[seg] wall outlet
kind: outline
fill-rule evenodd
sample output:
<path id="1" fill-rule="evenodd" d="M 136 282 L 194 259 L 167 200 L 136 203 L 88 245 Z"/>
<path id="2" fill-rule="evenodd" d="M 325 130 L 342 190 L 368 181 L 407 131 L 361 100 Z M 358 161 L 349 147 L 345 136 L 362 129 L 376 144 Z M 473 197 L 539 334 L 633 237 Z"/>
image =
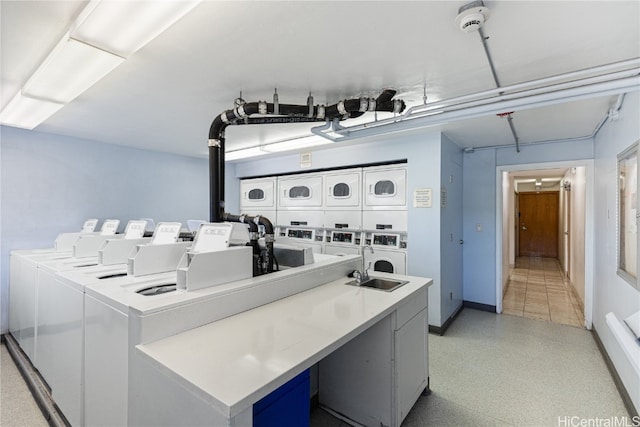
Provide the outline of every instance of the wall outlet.
<path id="1" fill-rule="evenodd" d="M 482 232 L 483 228 L 483 225 L 481 223 L 477 223 L 476 226 L 476 232 Z"/>

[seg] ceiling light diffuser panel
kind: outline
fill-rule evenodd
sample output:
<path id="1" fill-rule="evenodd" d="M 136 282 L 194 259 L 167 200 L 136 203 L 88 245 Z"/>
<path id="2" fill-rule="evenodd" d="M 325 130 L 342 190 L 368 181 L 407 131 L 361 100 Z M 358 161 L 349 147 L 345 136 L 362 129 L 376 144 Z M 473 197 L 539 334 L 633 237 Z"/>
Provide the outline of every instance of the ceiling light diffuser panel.
<path id="1" fill-rule="evenodd" d="M 54 114 L 64 106 L 64 104 L 41 100 L 28 97 L 18 93 L 0 113 L 0 124 L 31 130 Z"/>
<path id="2" fill-rule="evenodd" d="M 23 87 L 23 93 L 28 96 L 63 103 L 68 103 L 85 91 L 123 62 L 124 58 L 91 46 L 68 37 L 62 39 Z"/>
<path id="3" fill-rule="evenodd" d="M 87 5 L 73 25 L 70 32 L 71 37 L 124 57 L 128 57 L 155 38 L 194 8 L 201 1 L 105 1 L 93 0 Z"/>

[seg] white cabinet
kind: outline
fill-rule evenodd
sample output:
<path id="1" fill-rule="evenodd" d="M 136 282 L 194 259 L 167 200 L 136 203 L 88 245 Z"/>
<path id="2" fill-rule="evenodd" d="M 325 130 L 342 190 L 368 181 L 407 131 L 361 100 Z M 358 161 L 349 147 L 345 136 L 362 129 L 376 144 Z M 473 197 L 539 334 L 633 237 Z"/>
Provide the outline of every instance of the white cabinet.
<path id="1" fill-rule="evenodd" d="M 407 171 L 406 166 L 385 166 L 382 166 L 363 169 L 365 198 L 364 209 L 407 209 Z"/>
<path id="2" fill-rule="evenodd" d="M 361 206 L 361 185 L 362 173 L 360 169 L 355 170 L 328 172 L 326 173 L 324 181 L 326 199 L 325 206 L 326 209 L 341 209 L 346 210 L 353 209 L 358 210 Z"/>
<path id="3" fill-rule="evenodd" d="M 398 386 L 396 398 L 400 423 L 404 419 L 427 386 L 428 369 L 426 353 L 427 345 L 427 310 L 423 309 L 395 332 L 396 354 L 396 382 Z"/>
<path id="4" fill-rule="evenodd" d="M 240 207 L 242 212 L 253 210 L 257 208 L 269 210 L 276 210 L 275 196 L 276 178 L 261 178 L 259 179 L 252 179 L 242 180 L 240 183 L 240 190 L 241 194 Z"/>
<path id="5" fill-rule="evenodd" d="M 423 289 L 391 314 L 323 359 L 319 365 L 319 400 L 321 405 L 364 426 L 383 426 L 399 427 L 406 416 L 428 384 L 427 290 Z"/>
<path id="6" fill-rule="evenodd" d="M 322 199 L 323 179 L 322 175 L 301 175 L 297 176 L 291 176 L 278 179 L 278 208 L 290 209 L 307 208 L 318 208 L 322 207 L 323 197 Z"/>

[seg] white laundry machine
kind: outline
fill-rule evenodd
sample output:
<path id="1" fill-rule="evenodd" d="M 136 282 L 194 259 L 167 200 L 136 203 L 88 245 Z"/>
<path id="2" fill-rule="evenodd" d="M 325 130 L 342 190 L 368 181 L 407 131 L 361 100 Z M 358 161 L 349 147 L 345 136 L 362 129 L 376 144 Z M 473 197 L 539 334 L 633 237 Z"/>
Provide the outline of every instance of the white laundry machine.
<path id="1" fill-rule="evenodd" d="M 290 227 L 286 228 L 279 226 L 276 241 L 308 248 L 311 248 L 314 254 L 319 254 L 323 253 L 324 231 L 320 229 L 297 227 Z"/>
<path id="2" fill-rule="evenodd" d="M 276 191 L 276 177 L 270 177 L 268 178 L 246 179 L 240 181 L 240 208 L 241 212 L 255 211 L 274 210 L 276 209 L 275 191 Z"/>
<path id="3" fill-rule="evenodd" d="M 375 233 L 367 233 L 366 237 L 365 246 L 363 250 L 365 267 L 369 267 L 371 271 L 378 271 L 397 274 L 406 274 L 407 269 L 406 234 L 384 233 Z"/>
<path id="4" fill-rule="evenodd" d="M 325 202 L 324 206 L 326 210 L 360 210 L 362 203 L 362 194 L 361 190 L 362 184 L 362 171 L 359 167 L 358 169 L 351 169 L 326 172 L 324 178 L 325 198 Z"/>
<path id="5" fill-rule="evenodd" d="M 326 230 L 326 242 L 324 246 L 324 254 L 343 256 L 346 255 L 362 255 L 361 237 L 361 233 L 362 232 L 338 229 L 340 230 Z"/>
<path id="6" fill-rule="evenodd" d="M 398 210 L 407 209 L 407 168 L 405 164 L 400 165 L 395 165 L 368 167 L 363 169 L 364 189 L 364 210 Z"/>
<path id="7" fill-rule="evenodd" d="M 319 174 L 300 174 L 302 175 L 286 176 L 277 179 L 278 188 L 277 209 L 282 209 L 321 208 L 323 205 L 323 176 Z"/>

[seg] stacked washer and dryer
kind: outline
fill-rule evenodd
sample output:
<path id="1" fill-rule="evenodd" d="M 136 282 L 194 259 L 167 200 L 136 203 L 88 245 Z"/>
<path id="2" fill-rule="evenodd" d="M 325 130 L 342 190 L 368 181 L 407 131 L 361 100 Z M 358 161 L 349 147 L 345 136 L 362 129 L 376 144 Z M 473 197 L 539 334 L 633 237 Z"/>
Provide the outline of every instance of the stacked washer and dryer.
<path id="1" fill-rule="evenodd" d="M 407 167 L 405 163 L 378 166 L 360 167 L 308 173 L 247 179 L 241 181 L 241 213 L 253 215 L 261 214 L 275 222 L 278 241 L 311 248 L 315 252 L 335 255 L 364 254 L 365 267 L 370 265 L 370 270 L 407 274 Z"/>
<path id="2" fill-rule="evenodd" d="M 400 166 L 382 166 L 363 169 L 364 189 L 363 226 L 365 233 L 365 245 L 372 249 L 364 249 L 364 257 L 365 267 L 371 265 L 371 270 L 400 274 L 407 274 L 407 243 L 408 221 L 407 186 L 407 169 L 405 164 Z"/>

